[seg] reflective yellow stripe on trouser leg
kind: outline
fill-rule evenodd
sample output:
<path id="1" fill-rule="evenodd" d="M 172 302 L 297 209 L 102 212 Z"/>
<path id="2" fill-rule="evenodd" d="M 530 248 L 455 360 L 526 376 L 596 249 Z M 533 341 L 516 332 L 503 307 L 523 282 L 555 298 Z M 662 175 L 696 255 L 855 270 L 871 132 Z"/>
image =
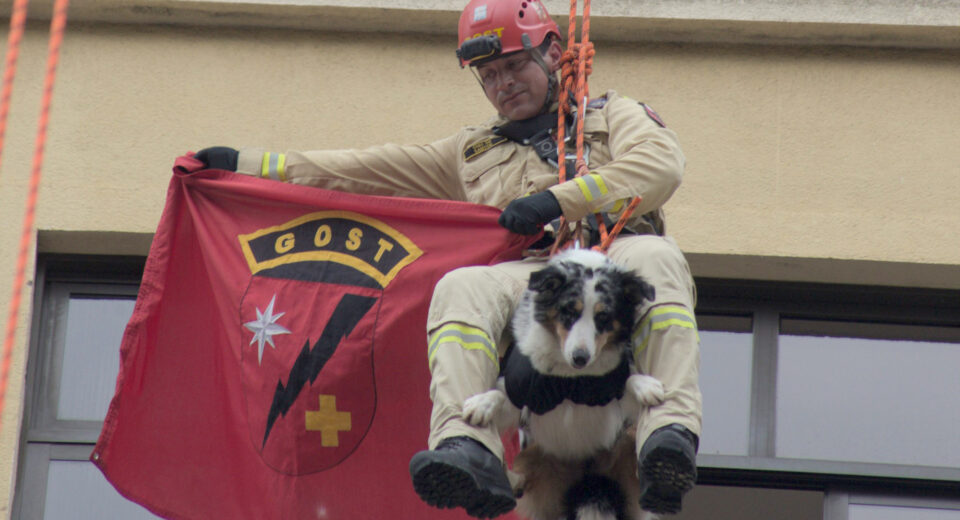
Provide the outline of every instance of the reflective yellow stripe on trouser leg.
<path id="1" fill-rule="evenodd" d="M 432 367 L 438 350 L 441 344 L 448 343 L 454 343 L 467 350 L 481 350 L 491 361 L 499 371 L 499 360 L 495 345 L 486 333 L 480 329 L 462 324 L 456 323 L 451 323 L 441 327 L 434 332 L 429 339 L 428 358 L 428 364 Z"/>
<path id="2" fill-rule="evenodd" d="M 647 437 L 658 428 L 672 424 L 680 424 L 699 436 L 701 430 L 702 398 L 699 388 L 699 336 L 694 314 L 689 307 L 673 303 L 651 308 L 636 327 L 633 338 L 634 357 L 638 366 L 643 372 L 659 379 L 664 386 L 665 398 L 662 404 L 642 409 L 638 422 L 637 439 L 637 449 L 640 450 Z"/>
<path id="3" fill-rule="evenodd" d="M 696 321 L 692 312 L 683 306 L 668 304 L 652 308 L 643 319 L 634 331 L 632 344 L 633 348 L 634 360 L 638 357 L 648 345 L 652 332 L 673 326 L 693 329 L 696 334 L 697 328 Z M 699 337 L 697 332 L 697 341 Z"/>
<path id="4" fill-rule="evenodd" d="M 468 398 L 491 389 L 495 384 L 499 369 L 499 360 L 495 344 L 487 333 L 481 329 L 457 322 L 451 322 L 441 326 L 430 334 L 428 342 L 428 361 L 431 373 L 430 396 L 433 402 L 430 427 L 429 447 L 433 449 L 442 439 L 464 435 L 478 440 L 502 460 L 503 449 L 494 425 L 484 428 L 475 427 L 465 422 L 462 415 L 462 404 Z"/>

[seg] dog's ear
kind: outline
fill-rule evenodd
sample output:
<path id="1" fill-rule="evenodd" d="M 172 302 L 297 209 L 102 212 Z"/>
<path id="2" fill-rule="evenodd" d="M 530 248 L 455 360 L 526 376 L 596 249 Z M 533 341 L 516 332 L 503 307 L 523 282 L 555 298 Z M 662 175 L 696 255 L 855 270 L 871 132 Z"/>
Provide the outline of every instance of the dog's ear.
<path id="1" fill-rule="evenodd" d="M 531 273 L 529 278 L 528 289 L 537 293 L 536 300 L 541 303 L 551 301 L 557 297 L 557 293 L 564 283 L 566 278 L 565 273 L 558 267 L 551 265 L 541 270 Z"/>
<path id="2" fill-rule="evenodd" d="M 620 286 L 621 286 L 627 298 L 633 305 L 638 306 L 642 304 L 645 300 L 650 302 L 654 301 L 656 292 L 654 287 L 646 282 L 643 278 L 632 273 L 627 272 L 622 274 Z"/>

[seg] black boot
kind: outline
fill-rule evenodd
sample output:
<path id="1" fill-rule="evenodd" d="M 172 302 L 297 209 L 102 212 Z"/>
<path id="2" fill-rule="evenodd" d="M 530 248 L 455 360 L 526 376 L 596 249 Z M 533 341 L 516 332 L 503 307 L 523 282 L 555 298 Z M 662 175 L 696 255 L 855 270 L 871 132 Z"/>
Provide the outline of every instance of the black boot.
<path id="1" fill-rule="evenodd" d="M 491 518 L 510 512 L 516 505 L 514 494 L 501 461 L 479 442 L 467 437 L 453 437 L 440 442 L 436 449 L 421 451 L 413 456 L 410 463 L 410 470 L 415 490 L 423 501 L 432 506 L 440 508 L 463 507 L 470 516 L 478 518 Z"/>
<path id="2" fill-rule="evenodd" d="M 640 501 L 641 508 L 647 511 L 660 514 L 675 514 L 680 512 L 682 504 L 682 496 L 693 487 L 696 480 L 696 455 L 698 447 L 698 437 L 682 425 L 673 424 L 658 429 L 651 434 L 641 449 L 638 462 L 641 494 Z"/>

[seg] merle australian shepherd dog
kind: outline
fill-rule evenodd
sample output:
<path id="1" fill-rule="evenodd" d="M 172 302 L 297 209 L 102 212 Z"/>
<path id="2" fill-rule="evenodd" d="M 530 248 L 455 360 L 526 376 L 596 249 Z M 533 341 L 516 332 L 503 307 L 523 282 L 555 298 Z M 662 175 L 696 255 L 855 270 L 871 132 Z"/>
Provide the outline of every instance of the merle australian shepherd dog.
<path id="1" fill-rule="evenodd" d="M 659 404 L 663 399 L 663 385 L 653 377 L 639 374 L 631 362 L 630 337 L 637 311 L 644 300 L 655 300 L 654 288 L 633 273 L 614 264 L 602 253 L 579 249 L 557 254 L 542 270 L 532 273 L 511 325 L 515 343 L 505 359 L 496 388 L 465 400 L 463 413 L 467 421 L 478 426 L 496 425 L 501 432 L 519 427 L 523 450 L 515 459 L 510 476 L 519 497 L 518 511 L 533 520 L 614 520 L 634 520 L 654 518 L 639 508 L 639 486 L 633 436 L 641 407 Z"/>

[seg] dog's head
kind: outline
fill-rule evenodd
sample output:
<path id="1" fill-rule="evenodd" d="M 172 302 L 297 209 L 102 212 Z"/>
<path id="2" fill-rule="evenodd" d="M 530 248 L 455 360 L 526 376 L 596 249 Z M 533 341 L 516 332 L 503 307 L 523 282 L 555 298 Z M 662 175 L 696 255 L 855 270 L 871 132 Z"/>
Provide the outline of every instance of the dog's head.
<path id="1" fill-rule="evenodd" d="M 588 250 L 572 250 L 555 256 L 544 269 L 531 274 L 527 289 L 532 293 L 533 319 L 557 336 L 563 360 L 574 369 L 583 369 L 602 359 L 607 360 L 601 365 L 616 365 L 628 345 L 637 308 L 646 300 L 655 300 L 655 289 L 640 277 L 612 262 L 603 254 Z"/>

